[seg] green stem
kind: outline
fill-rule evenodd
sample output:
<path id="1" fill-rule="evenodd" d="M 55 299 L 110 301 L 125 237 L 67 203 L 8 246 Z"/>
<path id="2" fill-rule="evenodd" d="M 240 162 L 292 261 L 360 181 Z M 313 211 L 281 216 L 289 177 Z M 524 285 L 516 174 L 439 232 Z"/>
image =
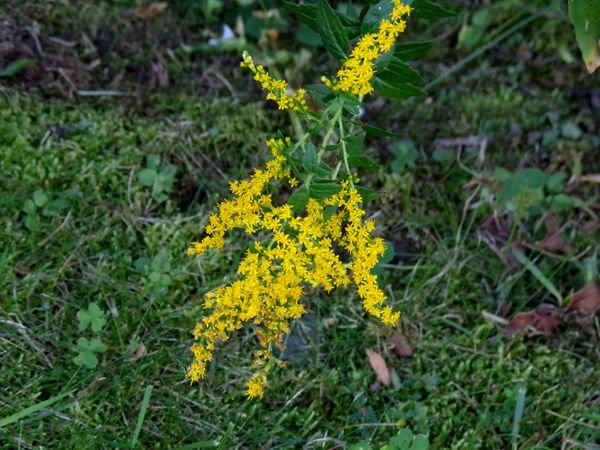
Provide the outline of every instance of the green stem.
<path id="1" fill-rule="evenodd" d="M 343 108 L 339 108 L 339 109 L 334 116 L 330 123 L 326 134 L 323 139 L 321 146 L 317 155 L 319 163 L 321 160 L 322 155 L 324 152 L 326 147 L 328 146 L 335 127 L 342 114 Z"/>
<path id="2" fill-rule="evenodd" d="M 340 117 L 339 117 L 338 121 L 340 133 L 340 140 L 342 149 L 342 153 L 345 169 L 349 176 L 349 179 L 351 187 L 354 188 L 354 184 L 352 180 L 350 167 L 349 166 L 348 161 L 348 157 L 346 148 L 346 144 L 344 139 L 344 135 L 342 118 Z"/>
<path id="3" fill-rule="evenodd" d="M 292 125 L 293 128 L 297 138 L 301 141 L 304 141 L 304 138 L 308 135 L 304 130 L 300 120 L 297 113 L 295 111 L 289 110 L 289 115 Z"/>
<path id="4" fill-rule="evenodd" d="M 304 133 L 303 135 L 299 137 L 298 141 L 295 143 L 293 148 L 291 149 L 289 153 L 290 155 L 294 153 L 297 149 L 301 147 L 304 148 L 304 142 L 309 138 L 310 134 L 308 133 Z"/>
<path id="5" fill-rule="evenodd" d="M 331 179 L 334 180 L 336 180 L 340 169 L 342 165 L 342 163 L 340 160 L 337 164 Z"/>

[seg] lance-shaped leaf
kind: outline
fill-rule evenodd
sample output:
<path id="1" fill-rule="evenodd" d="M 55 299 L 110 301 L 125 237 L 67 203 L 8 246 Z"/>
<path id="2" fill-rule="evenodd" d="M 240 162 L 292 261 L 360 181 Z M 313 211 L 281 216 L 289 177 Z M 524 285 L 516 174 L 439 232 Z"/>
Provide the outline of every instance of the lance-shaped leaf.
<path id="1" fill-rule="evenodd" d="M 316 5 L 310 3 L 304 4 L 300 4 L 290 1 L 284 1 L 283 6 L 290 11 L 303 23 L 315 32 L 319 33 L 319 28 L 316 17 Z"/>
<path id="2" fill-rule="evenodd" d="M 349 45 L 349 40 L 344 27 L 340 18 L 329 4 L 327 0 L 319 0 L 316 10 L 316 16 L 318 27 L 318 31 L 325 47 L 335 58 L 341 61 L 346 58 Z"/>
<path id="3" fill-rule="evenodd" d="M 340 192 L 342 188 L 336 181 L 328 180 L 319 180 L 314 182 L 310 184 L 309 192 L 310 198 L 321 199 L 330 197 Z"/>
<path id="4" fill-rule="evenodd" d="M 417 87 L 409 83 L 393 83 L 393 84 L 378 77 L 375 77 L 372 83 L 376 91 L 383 96 L 391 98 L 406 98 L 427 95 L 424 91 Z"/>
<path id="5" fill-rule="evenodd" d="M 569 13 L 571 21 L 575 29 L 576 38 L 580 48 L 586 66 L 589 73 L 593 73 L 600 65 L 600 0 L 569 0 Z"/>
<path id="6" fill-rule="evenodd" d="M 404 61 L 411 61 L 417 59 L 426 54 L 429 50 L 435 46 L 435 41 L 426 41 L 428 42 L 405 43 L 400 44 L 396 44 L 393 53 L 394 57 L 398 58 Z"/>
<path id="7" fill-rule="evenodd" d="M 415 83 L 417 84 L 422 83 L 422 79 L 418 72 L 412 68 L 402 60 L 394 56 L 392 56 L 387 63 L 385 67 L 376 74 L 378 78 L 391 85 L 395 85 L 401 83 Z"/>
<path id="8" fill-rule="evenodd" d="M 454 16 L 456 14 L 454 12 L 434 2 L 427 0 L 415 0 L 411 1 L 406 2 L 411 5 L 413 9 L 411 16 L 413 18 L 419 18 L 429 20 L 435 20 L 448 17 Z"/>

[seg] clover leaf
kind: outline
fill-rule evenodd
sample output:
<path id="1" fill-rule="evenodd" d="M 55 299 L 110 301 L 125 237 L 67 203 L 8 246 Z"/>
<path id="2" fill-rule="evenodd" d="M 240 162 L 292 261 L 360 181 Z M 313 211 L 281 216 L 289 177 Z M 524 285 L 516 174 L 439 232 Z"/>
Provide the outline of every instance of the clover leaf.
<path id="1" fill-rule="evenodd" d="M 79 321 L 79 331 L 83 331 L 87 329 L 87 327 L 91 325 L 91 330 L 94 332 L 99 332 L 107 322 L 104 312 L 100 308 L 96 303 L 89 303 L 87 310 L 82 309 L 77 313 L 77 317 Z"/>
<path id="2" fill-rule="evenodd" d="M 96 367 L 98 363 L 98 359 L 95 353 L 101 353 L 107 350 L 106 346 L 100 339 L 96 338 L 89 340 L 86 338 L 79 338 L 76 345 L 75 349 L 79 354 L 72 359 L 79 366 L 84 366 L 91 369 Z"/>

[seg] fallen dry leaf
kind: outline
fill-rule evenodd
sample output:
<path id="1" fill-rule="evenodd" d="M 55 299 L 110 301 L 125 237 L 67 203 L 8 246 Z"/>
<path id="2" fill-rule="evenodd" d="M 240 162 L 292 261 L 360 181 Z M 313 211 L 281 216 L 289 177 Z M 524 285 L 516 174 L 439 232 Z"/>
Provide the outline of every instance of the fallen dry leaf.
<path id="1" fill-rule="evenodd" d="M 133 15 L 138 18 L 145 21 L 150 21 L 164 12 L 168 6 L 168 2 L 152 2 L 152 3 L 134 8 Z"/>
<path id="2" fill-rule="evenodd" d="M 391 374 L 389 369 L 383 357 L 378 353 L 372 350 L 368 349 L 366 351 L 368 359 L 370 364 L 377 376 L 379 382 L 388 387 L 391 383 Z"/>
<path id="3" fill-rule="evenodd" d="M 565 242 L 562 236 L 561 228 L 557 218 L 552 214 L 548 214 L 544 220 L 547 232 L 546 236 L 543 240 L 536 243 L 535 247 L 541 250 L 553 253 L 569 253 L 572 249 L 570 245 Z"/>
<path id="4" fill-rule="evenodd" d="M 587 284 L 581 289 L 574 294 L 573 298 L 565 310 L 568 312 L 577 312 L 585 314 L 592 315 L 596 313 L 596 311 L 600 310 L 600 289 L 596 283 L 592 281 Z"/>
<path id="5" fill-rule="evenodd" d="M 134 362 L 138 360 L 147 354 L 147 349 L 143 343 L 141 343 L 138 347 L 134 355 L 132 355 L 129 359 L 130 362 Z"/>
<path id="6" fill-rule="evenodd" d="M 479 225 L 476 232 L 479 240 L 484 241 L 493 252 L 497 254 L 500 259 L 510 268 L 518 268 L 520 264 L 513 254 L 511 250 L 519 245 L 508 241 L 511 235 L 510 228 L 498 214 L 492 214 Z"/>
<path id="7" fill-rule="evenodd" d="M 555 328 L 561 325 L 562 321 L 560 317 L 562 311 L 553 305 L 541 305 L 535 310 L 519 313 L 513 318 L 504 331 L 507 334 L 513 334 L 521 331 L 525 331 L 529 330 L 528 336 L 539 335 L 548 335 L 552 333 Z"/>
<path id="8" fill-rule="evenodd" d="M 389 341 L 393 346 L 393 350 L 396 356 L 403 358 L 410 358 L 413 354 L 413 350 L 409 343 L 407 337 L 404 335 L 399 333 L 395 333 L 390 336 Z"/>

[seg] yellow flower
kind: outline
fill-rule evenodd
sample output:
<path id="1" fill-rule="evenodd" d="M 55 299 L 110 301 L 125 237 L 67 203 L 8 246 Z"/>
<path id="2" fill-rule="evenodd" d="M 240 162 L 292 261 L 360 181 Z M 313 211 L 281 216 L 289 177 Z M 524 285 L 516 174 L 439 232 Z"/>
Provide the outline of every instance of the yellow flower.
<path id="1" fill-rule="evenodd" d="M 405 31 L 406 23 L 402 18 L 411 14 L 411 7 L 402 3 L 401 0 L 392 0 L 394 8 L 391 14 L 391 20 L 383 19 L 380 24 L 378 32 L 365 34 L 355 46 L 350 56 L 344 63 L 337 73 L 333 81 L 327 79 L 323 80 L 326 85 L 334 89 L 350 93 L 354 95 L 365 95 L 373 92 L 371 81 L 375 74 L 374 64 L 378 57 L 391 50 L 398 36 Z"/>
<path id="2" fill-rule="evenodd" d="M 269 232 L 264 242 L 257 240 L 247 251 L 237 270 L 239 278 L 227 286 L 218 288 L 205 296 L 205 307 L 212 311 L 195 327 L 194 336 L 198 342 L 191 347 L 194 359 L 186 376 L 195 382 L 203 378 L 217 344 L 228 340 L 232 334 L 248 323 L 253 323 L 262 350 L 255 352 L 253 366 L 259 369 L 247 383 L 247 393 L 250 398 L 261 397 L 267 384 L 266 378 L 273 359 L 270 349 L 273 345 L 283 347 L 282 340 L 290 330 L 290 323 L 304 314 L 305 308 L 301 301 L 308 287 L 321 288 L 326 292 L 353 282 L 367 312 L 390 326 L 398 322 L 399 314 L 384 304 L 386 297 L 377 284 L 377 276 L 371 272 L 385 248 L 382 239 L 371 237 L 375 226 L 372 221 L 364 221 L 365 212 L 361 207 L 362 199 L 357 191 L 348 181 L 344 181 L 340 192 L 324 201 L 309 200 L 304 215 L 294 216 L 289 205 L 274 206 L 271 197 L 263 192 L 269 181 L 290 176 L 281 159 L 282 152 L 291 146 L 290 140 L 270 140 L 268 144 L 274 156 L 265 170 L 257 170 L 249 180 L 231 183 L 234 199 L 219 204 L 219 210 L 208 222 L 206 239 L 193 244 L 189 253 L 194 254 L 214 246 L 216 236 L 222 243 L 226 231 L 241 227 L 249 234 L 262 231 Z M 348 264 L 341 259 L 339 249 L 344 247 L 352 259 Z M 337 211 L 326 219 L 325 207 L 333 208 Z M 252 217 L 252 227 L 248 225 Z"/>
<path id="3" fill-rule="evenodd" d="M 249 69 L 254 75 L 254 80 L 258 82 L 263 88 L 267 92 L 266 99 L 274 101 L 278 104 L 278 109 L 283 110 L 290 109 L 295 111 L 302 112 L 307 111 L 307 106 L 305 98 L 306 92 L 304 89 L 299 89 L 295 92 L 289 91 L 287 82 L 283 80 L 279 80 L 274 78 L 266 71 L 262 65 L 256 65 L 248 52 L 244 51 L 241 66 Z"/>
<path id="4" fill-rule="evenodd" d="M 249 398 L 262 398 L 267 385 L 267 373 L 275 363 L 282 365 L 270 352 L 274 345 L 283 349 L 283 339 L 290 331 L 291 321 L 300 318 L 306 310 L 302 300 L 308 290 L 317 288 L 328 292 L 338 287 L 354 284 L 365 311 L 389 326 L 399 321 L 399 313 L 385 305 L 386 296 L 379 286 L 373 269 L 385 250 L 384 241 L 373 236 L 375 223 L 366 219 L 361 197 L 350 180 L 342 182 L 340 192 L 324 200 L 309 199 L 303 214 L 294 215 L 291 207 L 270 195 L 270 185 L 279 180 L 286 180 L 293 188 L 300 183 L 291 176 L 286 153 L 292 149 L 291 139 L 285 138 L 266 141 L 273 157 L 264 168 L 255 170 L 249 179 L 230 182 L 231 198 L 220 203 L 216 212 L 209 216 L 204 238 L 198 242 L 193 242 L 188 250 L 188 255 L 200 255 L 210 249 L 223 249 L 227 234 L 234 229 L 241 229 L 253 239 L 238 267 L 235 281 L 206 294 L 203 305 L 207 312 L 194 329 L 195 344 L 191 348 L 194 357 L 186 376 L 193 381 L 201 380 L 218 344 L 226 341 L 237 331 L 247 325 L 253 325 L 261 349 L 254 352 L 253 367 L 257 370 L 246 383 L 246 393 Z M 372 92 L 371 80 L 375 74 L 374 63 L 380 55 L 391 50 L 398 36 L 406 27 L 403 17 L 410 14 L 411 8 L 398 0 L 392 0 L 394 7 L 390 18 L 382 21 L 377 32 L 363 36 L 338 72 L 334 80 L 323 79 L 324 83 L 334 89 L 360 95 Z M 256 65 L 248 53 L 244 52 L 242 66 L 247 67 L 265 90 L 267 99 L 277 102 L 280 109 L 307 111 L 304 90 L 289 91 L 286 81 L 274 79 L 261 65 Z"/>
<path id="5" fill-rule="evenodd" d="M 255 374 L 255 375 L 246 382 L 247 390 L 246 392 L 248 397 L 251 399 L 256 397 L 261 398 L 263 397 L 265 388 L 267 385 L 266 380 Z"/>

